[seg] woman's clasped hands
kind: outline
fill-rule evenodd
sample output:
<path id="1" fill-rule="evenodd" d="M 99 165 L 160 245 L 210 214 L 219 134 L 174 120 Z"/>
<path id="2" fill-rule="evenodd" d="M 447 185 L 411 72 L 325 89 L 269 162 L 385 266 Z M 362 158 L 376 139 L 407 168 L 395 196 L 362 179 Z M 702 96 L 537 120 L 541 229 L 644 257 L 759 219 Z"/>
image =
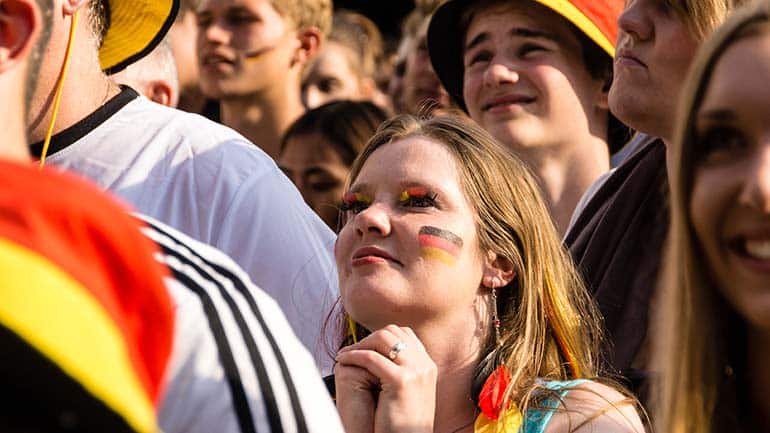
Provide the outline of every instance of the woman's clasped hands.
<path id="1" fill-rule="evenodd" d="M 419 339 L 410 328 L 388 325 L 354 344 L 341 349 L 336 356 L 335 379 L 338 408 L 346 433 L 432 433 L 433 429 L 436 396 L 437 368 Z"/>

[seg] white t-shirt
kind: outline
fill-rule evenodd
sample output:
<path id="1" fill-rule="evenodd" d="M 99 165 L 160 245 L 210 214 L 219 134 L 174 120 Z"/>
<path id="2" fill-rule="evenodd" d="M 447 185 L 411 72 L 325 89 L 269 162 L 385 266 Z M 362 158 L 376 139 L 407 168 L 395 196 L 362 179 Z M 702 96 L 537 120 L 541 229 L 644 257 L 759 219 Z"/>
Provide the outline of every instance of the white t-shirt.
<path id="1" fill-rule="evenodd" d="M 199 116 L 155 104 L 127 87 L 122 92 L 94 113 L 54 137 L 48 162 L 64 169 L 80 173 L 131 204 L 136 210 L 169 225 L 202 242 L 215 246 L 228 255 L 245 270 L 254 282 L 277 301 L 298 337 L 313 355 L 324 375 L 331 371 L 332 360 L 320 336 L 323 324 L 339 292 L 333 253 L 334 234 L 304 202 L 299 193 L 270 157 L 235 131 Z"/>
<path id="2" fill-rule="evenodd" d="M 244 433 L 251 432 L 342 433 L 342 427 L 336 410 L 309 353 L 296 338 L 275 301 L 250 282 L 248 276 L 223 253 L 196 241 L 150 218 L 139 216 L 149 225 L 141 230 L 161 248 L 156 259 L 168 267 L 172 274 L 165 280 L 173 299 L 176 317 L 174 342 L 159 413 L 160 427 L 167 433 Z"/>

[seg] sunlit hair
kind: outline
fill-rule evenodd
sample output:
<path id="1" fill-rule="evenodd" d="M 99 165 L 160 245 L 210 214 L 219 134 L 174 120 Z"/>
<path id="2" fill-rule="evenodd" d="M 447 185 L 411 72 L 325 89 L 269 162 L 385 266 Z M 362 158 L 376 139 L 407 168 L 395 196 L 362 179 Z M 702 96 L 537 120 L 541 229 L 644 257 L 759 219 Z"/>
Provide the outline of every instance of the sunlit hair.
<path id="1" fill-rule="evenodd" d="M 700 39 L 704 39 L 722 23 L 730 12 L 737 7 L 750 1 L 751 0 L 664 0 L 664 5 L 675 11 L 677 15 L 682 21 L 686 23 L 694 35 Z"/>
<path id="2" fill-rule="evenodd" d="M 109 0 L 88 0 L 88 22 L 95 40 L 97 47 L 101 47 L 104 38 L 109 26 Z"/>
<path id="3" fill-rule="evenodd" d="M 333 15 L 333 23 L 331 32 L 328 39 L 331 42 L 335 42 L 347 48 L 346 55 L 349 65 L 359 77 L 373 78 L 378 70 L 384 56 L 382 36 L 375 23 L 363 15 L 352 11 L 340 10 Z"/>
<path id="4" fill-rule="evenodd" d="M 739 343 L 744 332 L 743 326 L 735 313 L 718 291 L 708 272 L 709 266 L 697 240 L 688 209 L 692 196 L 694 173 L 700 157 L 695 134 L 695 120 L 716 64 L 724 52 L 737 41 L 770 32 L 770 3 L 765 2 L 736 13 L 699 49 L 682 94 L 675 140 L 670 150 L 669 175 L 671 187 L 671 222 L 659 292 L 657 327 L 654 340 L 653 369 L 661 372 L 660 380 L 656 383 L 653 401 L 659 402 L 654 409 L 660 432 L 675 433 L 701 433 L 733 430 L 720 424 L 726 421 L 718 419 L 725 411 L 719 411 L 720 401 L 729 400 L 735 393 L 726 374 L 728 365 L 736 366 L 734 356 L 741 356 L 743 349 L 728 346 L 728 341 Z"/>
<path id="5" fill-rule="evenodd" d="M 292 20 L 298 30 L 311 27 L 317 27 L 324 35 L 328 35 L 331 29 L 332 17 L 332 0 L 271 0 L 272 5 L 279 14 Z"/>
<path id="6" fill-rule="evenodd" d="M 458 117 L 446 116 L 423 119 L 403 114 L 384 123 L 353 164 L 348 186 L 354 182 L 370 156 L 380 147 L 411 137 L 421 137 L 440 143 L 454 156 L 462 189 L 468 201 L 475 210 L 480 251 L 491 251 L 511 261 L 516 272 L 514 280 L 506 286 L 498 289 L 498 309 L 501 321 L 501 347 L 495 351 L 494 332 L 490 335 L 482 354 L 483 360 L 477 372 L 477 377 L 486 377 L 495 366 L 505 363 L 513 378 L 509 391 L 514 402 L 523 410 L 528 408 L 530 392 L 537 387 L 534 379 L 539 377 L 558 380 L 597 376 L 597 356 L 601 334 L 598 314 L 566 251 L 562 246 L 536 182 L 524 164 L 476 124 Z"/>

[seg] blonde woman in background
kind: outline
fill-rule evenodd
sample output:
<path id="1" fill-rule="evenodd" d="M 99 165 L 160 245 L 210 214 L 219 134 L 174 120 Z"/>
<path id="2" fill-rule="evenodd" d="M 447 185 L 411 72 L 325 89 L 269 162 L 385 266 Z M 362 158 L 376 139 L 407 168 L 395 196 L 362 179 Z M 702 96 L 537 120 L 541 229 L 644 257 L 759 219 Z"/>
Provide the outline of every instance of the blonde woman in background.
<path id="1" fill-rule="evenodd" d="M 657 389 L 659 431 L 668 433 L 747 432 L 765 432 L 770 430 L 770 401 L 767 397 L 770 381 L 767 361 L 770 357 L 770 125 L 770 4 L 764 1 L 733 15 L 699 52 L 683 93 L 676 138 L 669 163 L 671 187 L 671 227 L 660 296 L 660 312 L 656 337 L 655 365 L 662 373 Z"/>

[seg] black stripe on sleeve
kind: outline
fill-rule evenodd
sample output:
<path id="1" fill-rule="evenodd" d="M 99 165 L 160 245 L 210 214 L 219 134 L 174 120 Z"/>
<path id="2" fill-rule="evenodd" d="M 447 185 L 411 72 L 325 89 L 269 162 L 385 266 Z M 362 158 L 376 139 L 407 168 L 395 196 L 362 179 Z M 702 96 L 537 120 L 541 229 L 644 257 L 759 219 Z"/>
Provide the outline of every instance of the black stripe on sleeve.
<path id="1" fill-rule="evenodd" d="M 297 392 L 286 361 L 279 347 L 275 338 L 267 324 L 257 304 L 256 300 L 244 282 L 230 270 L 203 257 L 194 250 L 187 248 L 189 252 L 202 261 L 206 263 L 223 276 L 231 281 L 236 289 L 242 294 L 247 301 L 259 323 L 270 345 L 279 364 L 281 371 L 290 399 L 294 413 L 298 433 L 308 433 L 307 423 L 303 412 L 301 406 Z M 155 230 L 180 244 L 181 242 L 168 233 L 152 224 L 148 221 L 144 221 Z"/>
<path id="2" fill-rule="evenodd" d="M 198 295 L 200 299 L 217 347 L 219 359 L 222 363 L 229 386 L 235 412 L 242 433 L 256 433 L 254 422 L 236 363 L 222 323 L 214 303 L 209 294 L 191 278 L 187 275 L 171 266 L 167 266 L 172 272 L 175 279 Z M 162 251 L 168 255 L 176 256 L 173 251 L 161 245 Z"/>
<path id="3" fill-rule="evenodd" d="M 272 433 L 283 433 L 283 428 L 280 411 L 272 388 L 264 361 L 259 351 L 255 340 L 239 308 L 222 283 L 215 277 L 185 256 L 166 245 L 161 246 L 167 255 L 172 256 L 185 265 L 189 266 L 200 275 L 217 286 L 223 298 L 231 310 L 237 325 L 241 333 L 259 382 L 268 417 L 268 422 Z M 177 246 L 182 248 L 213 268 L 213 264 L 208 260 L 204 258 L 172 236 L 154 227 L 158 232 L 163 234 Z M 264 323 L 260 322 L 261 327 L 265 327 Z M 270 335 L 265 328 L 265 334 Z"/>
<path id="4" fill-rule="evenodd" d="M 299 401 L 299 398 L 285 359 L 279 347 L 275 338 L 269 329 L 254 297 L 243 282 L 228 270 L 219 265 L 213 264 L 212 266 L 220 273 L 224 275 L 233 282 L 237 290 L 241 292 L 246 299 L 263 329 L 265 329 L 265 334 L 272 348 L 279 363 L 284 380 L 287 386 L 294 411 L 298 433 L 308 433 L 307 423 Z"/>

